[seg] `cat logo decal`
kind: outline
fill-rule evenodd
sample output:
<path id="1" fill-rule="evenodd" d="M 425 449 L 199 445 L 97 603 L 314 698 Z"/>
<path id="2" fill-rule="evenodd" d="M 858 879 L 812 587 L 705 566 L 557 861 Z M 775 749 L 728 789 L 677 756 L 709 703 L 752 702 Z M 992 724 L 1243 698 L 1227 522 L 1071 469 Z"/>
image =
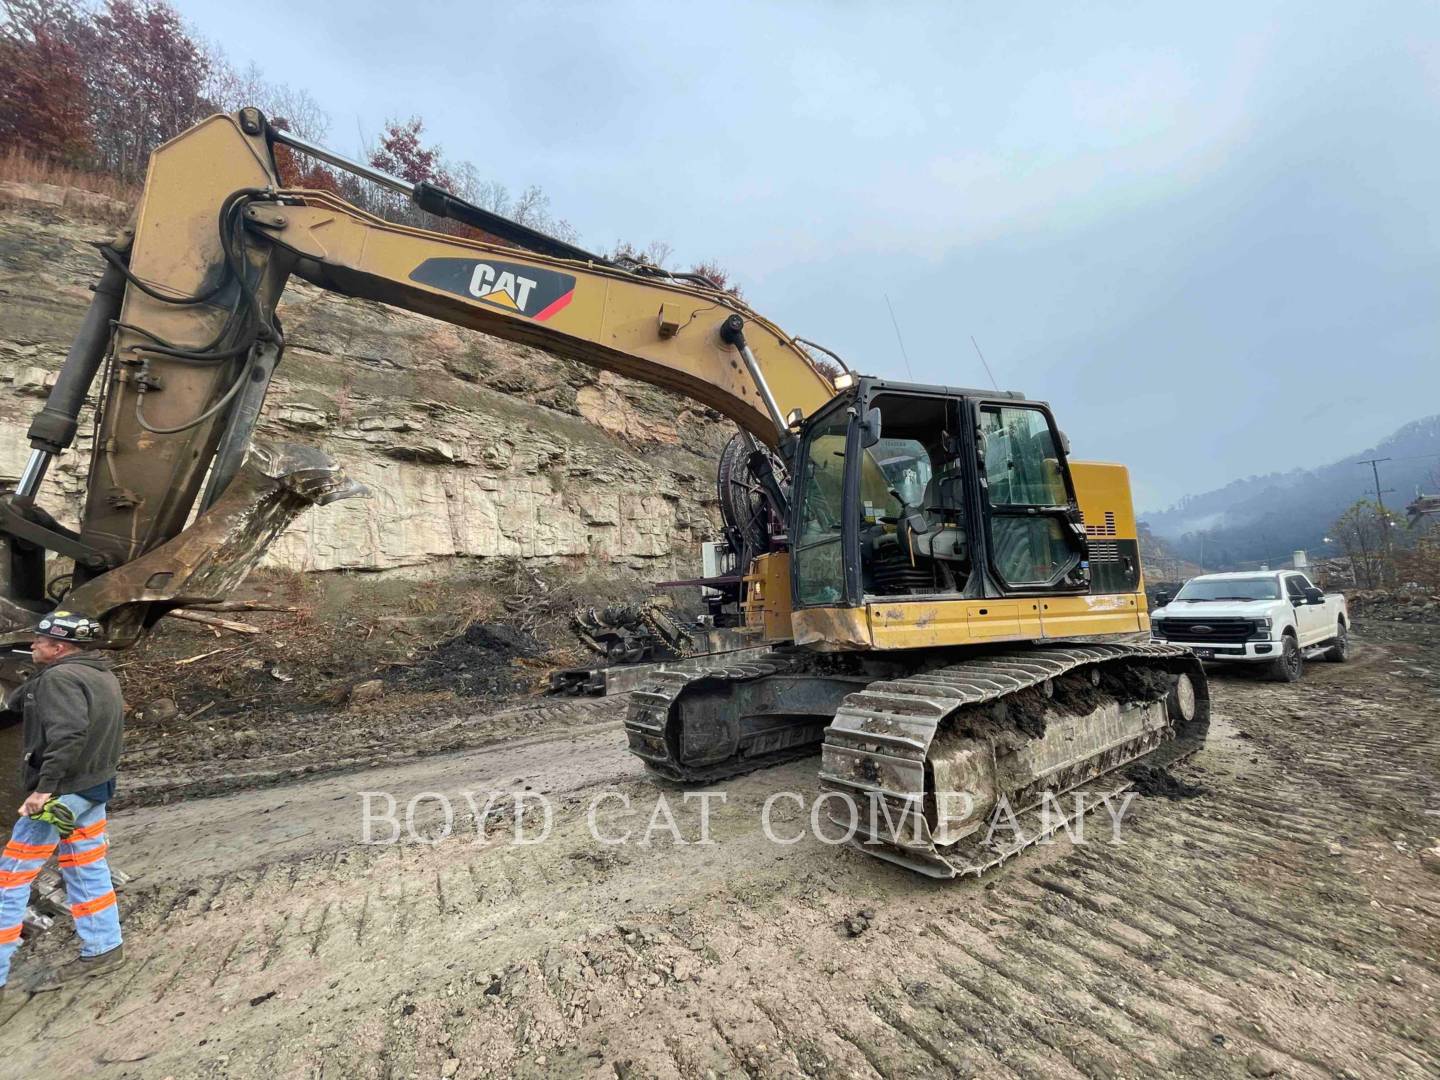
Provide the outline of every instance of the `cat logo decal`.
<path id="1" fill-rule="evenodd" d="M 472 299 L 486 305 L 543 323 L 570 303 L 574 294 L 575 280 L 573 276 L 545 268 L 495 260 L 432 258 L 425 261 L 409 275 L 412 281 Z"/>

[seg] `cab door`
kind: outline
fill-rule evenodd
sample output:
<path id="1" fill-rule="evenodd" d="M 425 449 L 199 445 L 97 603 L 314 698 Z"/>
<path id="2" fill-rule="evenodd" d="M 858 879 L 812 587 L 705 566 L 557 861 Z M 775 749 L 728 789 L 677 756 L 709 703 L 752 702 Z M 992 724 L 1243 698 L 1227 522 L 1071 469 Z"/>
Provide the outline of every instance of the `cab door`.
<path id="1" fill-rule="evenodd" d="M 977 454 L 980 465 L 980 488 L 985 514 L 990 573 L 1006 593 L 1084 592 L 1089 588 L 1085 574 L 1086 545 L 1078 526 L 1073 486 L 1056 431 L 1048 412 L 1037 404 L 979 403 L 976 407 Z"/>
<path id="2" fill-rule="evenodd" d="M 843 606 L 847 597 L 847 487 L 846 463 L 855 451 L 851 409 L 839 405 L 812 418 L 803 436 L 793 486 L 795 502 L 790 529 L 792 590 L 794 607 Z"/>

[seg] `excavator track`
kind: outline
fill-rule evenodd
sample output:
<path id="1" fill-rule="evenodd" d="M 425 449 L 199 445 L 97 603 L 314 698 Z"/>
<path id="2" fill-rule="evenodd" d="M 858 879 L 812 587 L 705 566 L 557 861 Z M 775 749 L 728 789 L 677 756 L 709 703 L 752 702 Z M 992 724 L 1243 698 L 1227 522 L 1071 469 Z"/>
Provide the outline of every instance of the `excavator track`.
<path id="1" fill-rule="evenodd" d="M 1133 783 L 1121 770 L 1138 762 L 1168 766 L 1203 746 L 1209 715 L 1209 696 L 1202 665 L 1187 649 L 1154 643 L 1038 647 L 989 655 L 895 679 L 877 681 L 846 698 L 826 732 L 820 773 L 823 786 L 848 798 L 828 800 L 831 821 L 852 832 L 852 843 L 868 853 L 933 877 L 978 876 L 1083 817 L 1083 813 L 1123 794 Z M 1139 688 L 1134 700 L 1126 699 L 1125 685 Z M 1065 702 L 1082 703 L 1067 714 Z M 998 814 L 1002 799 L 1010 814 Z"/>
<path id="2" fill-rule="evenodd" d="M 812 722 L 783 724 L 766 729 L 739 734 L 725 747 L 719 760 L 703 749 L 698 754 L 686 752 L 687 735 L 681 708 L 675 707 L 681 695 L 711 688 L 735 689 L 737 684 L 802 673 L 807 666 L 807 655 L 772 651 L 746 662 L 708 667 L 695 671 L 663 671 L 633 693 L 625 725 L 630 750 L 644 761 L 650 770 L 673 781 L 700 784 L 738 775 L 816 753 L 828 718 L 818 718 Z"/>

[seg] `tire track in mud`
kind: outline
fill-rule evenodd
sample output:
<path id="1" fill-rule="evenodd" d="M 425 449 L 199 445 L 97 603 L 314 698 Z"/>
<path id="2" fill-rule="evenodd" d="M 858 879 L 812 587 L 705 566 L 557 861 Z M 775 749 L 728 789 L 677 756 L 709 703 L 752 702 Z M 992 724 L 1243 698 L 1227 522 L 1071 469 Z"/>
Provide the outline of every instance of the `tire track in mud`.
<path id="1" fill-rule="evenodd" d="M 1007 867 L 985 884 L 936 884 L 817 840 L 774 846 L 759 831 L 759 811 L 771 791 L 817 792 L 810 761 L 732 780 L 711 817 L 716 845 L 598 847 L 583 820 L 593 785 L 560 790 L 551 841 L 526 848 L 459 835 L 437 844 L 360 847 L 317 838 L 314 851 L 267 862 L 226 855 L 216 872 L 169 884 L 159 868 L 124 909 L 135 962 L 124 981 L 82 988 L 64 1014 L 16 1016 L 17 1068 L 44 1060 L 24 1037 L 44 1024 L 55 1044 L 98 1055 L 122 1016 L 132 1045 L 160 1075 L 287 1073 L 352 1077 L 440 1075 L 451 1059 L 458 1075 L 767 1076 L 1243 1077 L 1272 1066 L 1290 1077 L 1427 1077 L 1439 1073 L 1434 925 L 1405 914 L 1405 896 L 1434 897 L 1434 883 L 1381 832 L 1406 805 L 1380 780 L 1335 785 L 1335 748 L 1407 782 L 1432 756 L 1419 713 L 1333 739 L 1343 715 L 1296 717 L 1306 686 L 1218 685 L 1223 713 L 1245 716 L 1246 741 L 1220 725 L 1190 774 L 1209 794 L 1183 802 L 1140 800 L 1118 846 L 1104 821 L 1089 844 L 1057 843 Z M 607 782 L 643 807 L 664 790 L 616 768 Z M 494 774 L 513 781 L 533 747 L 489 752 Z M 842 920 L 863 908 L 877 910 L 868 931 L 851 937 Z M 299 788 L 283 796 L 290 807 L 310 805 Z M 1346 688 L 1345 668 L 1325 683 Z M 799 818 L 777 814 L 788 833 Z"/>

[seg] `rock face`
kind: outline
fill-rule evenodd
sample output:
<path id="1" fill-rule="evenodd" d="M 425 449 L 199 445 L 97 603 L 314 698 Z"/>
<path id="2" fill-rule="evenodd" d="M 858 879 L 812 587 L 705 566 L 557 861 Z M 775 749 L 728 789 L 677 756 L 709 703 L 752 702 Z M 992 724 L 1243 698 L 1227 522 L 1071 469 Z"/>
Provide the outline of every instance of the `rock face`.
<path id="1" fill-rule="evenodd" d="M 259 437 L 318 444 L 375 494 L 307 512 L 271 551 L 271 564 L 303 570 L 388 570 L 461 557 L 597 560 L 656 579 L 699 573 L 698 543 L 718 534 L 713 488 L 714 463 L 732 427 L 717 414 L 662 391 L 541 352 L 370 302 L 342 298 L 297 281 L 288 289 L 279 311 L 286 330 L 287 350 L 272 386 Z M 30 203 L 0 208 L 0 478 L 17 479 L 29 450 L 25 432 L 65 354 L 102 264 L 87 242 L 106 237 L 106 226 L 80 221 L 63 207 Z M 52 467 L 40 501 L 62 521 L 73 526 L 80 506 L 90 441 L 88 410 L 75 448 Z"/>

